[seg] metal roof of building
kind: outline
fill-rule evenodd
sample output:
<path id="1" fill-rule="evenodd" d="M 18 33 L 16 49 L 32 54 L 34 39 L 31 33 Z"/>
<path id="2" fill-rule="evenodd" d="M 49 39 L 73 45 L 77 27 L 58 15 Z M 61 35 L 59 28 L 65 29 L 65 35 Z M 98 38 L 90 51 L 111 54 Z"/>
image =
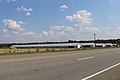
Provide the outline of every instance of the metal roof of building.
<path id="1" fill-rule="evenodd" d="M 12 45 L 15 47 L 53 47 L 60 46 L 58 47 L 67 46 L 76 46 L 81 44 L 78 43 L 64 43 L 60 44 L 42 44 L 30 45 Z"/>
<path id="2" fill-rule="evenodd" d="M 64 47 L 75 46 L 79 46 L 77 45 L 82 46 L 89 46 L 87 45 L 92 46 L 94 46 L 95 44 L 95 43 L 62 43 L 58 44 L 42 44 L 28 45 L 12 45 L 17 48 L 18 46 L 19 48 L 26 47 Z M 100 45 L 102 46 L 103 45 L 114 45 L 111 43 L 96 43 L 96 44 L 97 45 L 101 46 Z"/>
<path id="3" fill-rule="evenodd" d="M 80 43 L 80 45 L 94 45 L 94 43 Z"/>

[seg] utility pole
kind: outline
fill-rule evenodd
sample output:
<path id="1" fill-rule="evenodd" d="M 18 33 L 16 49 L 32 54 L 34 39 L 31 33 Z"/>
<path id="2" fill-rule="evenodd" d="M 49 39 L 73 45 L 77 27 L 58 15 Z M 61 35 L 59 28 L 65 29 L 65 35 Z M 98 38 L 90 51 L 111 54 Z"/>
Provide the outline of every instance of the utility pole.
<path id="1" fill-rule="evenodd" d="M 94 42 L 96 39 L 96 35 L 98 34 L 93 34 L 94 36 Z"/>
<path id="2" fill-rule="evenodd" d="M 98 34 L 93 34 L 94 38 L 94 44 L 96 48 L 96 41 L 95 43 L 96 39 L 96 35 Z"/>

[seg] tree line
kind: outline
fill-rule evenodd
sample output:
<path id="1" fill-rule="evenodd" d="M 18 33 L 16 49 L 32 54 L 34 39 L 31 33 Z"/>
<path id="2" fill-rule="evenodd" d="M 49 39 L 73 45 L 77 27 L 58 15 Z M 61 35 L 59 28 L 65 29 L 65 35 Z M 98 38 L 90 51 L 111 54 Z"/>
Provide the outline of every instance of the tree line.
<path id="1" fill-rule="evenodd" d="M 0 48 L 10 48 L 10 46 L 15 45 L 27 45 L 40 44 L 54 44 L 67 43 L 110 43 L 120 45 L 120 39 L 110 39 L 106 40 L 100 39 L 102 40 L 98 39 L 98 40 L 93 41 L 95 40 L 87 40 L 89 41 L 82 40 L 84 41 L 71 40 L 60 42 L 39 42 L 25 43 L 2 43 L 0 44 Z"/>

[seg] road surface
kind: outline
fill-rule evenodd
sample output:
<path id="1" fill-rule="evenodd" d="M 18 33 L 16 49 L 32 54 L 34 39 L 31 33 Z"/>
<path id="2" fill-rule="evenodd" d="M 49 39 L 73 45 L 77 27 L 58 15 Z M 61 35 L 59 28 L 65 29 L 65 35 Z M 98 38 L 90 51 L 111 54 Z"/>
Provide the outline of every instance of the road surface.
<path id="1" fill-rule="evenodd" d="M 108 49 L 104 49 L 86 50 L 77 51 L 61 52 L 45 53 L 39 54 L 26 54 L 22 55 L 4 56 L 0 56 L 0 80 L 120 80 L 120 48 L 112 48 Z"/>

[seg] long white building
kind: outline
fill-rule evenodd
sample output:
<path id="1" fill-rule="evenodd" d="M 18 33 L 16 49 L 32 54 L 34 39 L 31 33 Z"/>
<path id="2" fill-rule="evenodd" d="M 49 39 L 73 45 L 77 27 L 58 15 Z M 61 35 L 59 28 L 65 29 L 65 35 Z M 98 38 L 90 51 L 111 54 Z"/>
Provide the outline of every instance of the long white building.
<path id="1" fill-rule="evenodd" d="M 21 48 L 81 48 L 81 45 L 78 43 L 63 43 L 61 44 L 42 44 L 28 45 L 13 45 L 10 47 Z"/>
<path id="2" fill-rule="evenodd" d="M 28 45 L 12 45 L 11 48 L 13 47 L 16 48 L 78 48 L 91 47 L 89 48 L 96 47 L 109 47 L 107 46 L 111 47 L 114 45 L 111 43 L 95 43 L 97 44 L 93 43 L 61 43 L 59 44 L 42 44 Z"/>

